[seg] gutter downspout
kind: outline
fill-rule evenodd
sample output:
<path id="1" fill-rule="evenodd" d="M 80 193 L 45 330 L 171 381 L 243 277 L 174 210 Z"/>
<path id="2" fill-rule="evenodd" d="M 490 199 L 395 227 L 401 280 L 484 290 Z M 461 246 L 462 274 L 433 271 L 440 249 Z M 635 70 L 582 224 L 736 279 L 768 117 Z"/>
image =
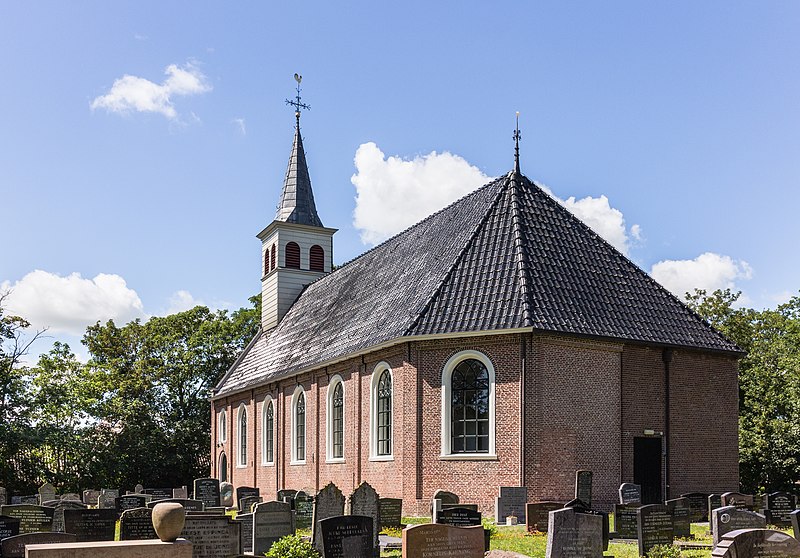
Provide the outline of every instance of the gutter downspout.
<path id="1" fill-rule="evenodd" d="M 670 365 L 673 355 L 673 350 L 669 348 L 664 348 L 662 354 L 662 360 L 664 364 L 664 439 L 663 443 L 664 459 L 664 500 L 668 500 L 670 496 L 670 468 L 669 464 L 670 450 Z"/>
<path id="2" fill-rule="evenodd" d="M 525 395 L 526 385 L 525 381 L 526 375 L 526 343 L 525 336 L 523 333 L 520 337 L 520 349 L 521 355 L 520 378 L 519 416 L 520 417 L 519 440 L 519 486 L 524 487 L 525 486 L 525 422 L 526 414 L 525 403 L 526 399 Z"/>

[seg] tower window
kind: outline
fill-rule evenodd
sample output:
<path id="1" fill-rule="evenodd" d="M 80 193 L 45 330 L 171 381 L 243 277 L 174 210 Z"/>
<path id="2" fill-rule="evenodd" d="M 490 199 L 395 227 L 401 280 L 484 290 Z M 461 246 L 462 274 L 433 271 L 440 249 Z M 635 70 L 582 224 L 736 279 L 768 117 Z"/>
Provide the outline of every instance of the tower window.
<path id="1" fill-rule="evenodd" d="M 300 248 L 298 244 L 294 242 L 290 242 L 286 245 L 285 252 L 285 268 L 293 268 L 300 269 Z"/>
<path id="2" fill-rule="evenodd" d="M 268 274 L 270 272 L 271 268 L 270 267 L 269 250 L 268 248 L 265 252 L 264 257 L 264 275 Z"/>
<path id="3" fill-rule="evenodd" d="M 275 269 L 276 265 L 276 248 L 275 244 L 273 244 L 270 250 L 270 270 Z"/>
<path id="4" fill-rule="evenodd" d="M 323 248 L 318 245 L 313 245 L 310 249 L 309 255 L 310 257 L 310 265 L 309 269 L 312 271 L 324 272 L 324 252 Z"/>

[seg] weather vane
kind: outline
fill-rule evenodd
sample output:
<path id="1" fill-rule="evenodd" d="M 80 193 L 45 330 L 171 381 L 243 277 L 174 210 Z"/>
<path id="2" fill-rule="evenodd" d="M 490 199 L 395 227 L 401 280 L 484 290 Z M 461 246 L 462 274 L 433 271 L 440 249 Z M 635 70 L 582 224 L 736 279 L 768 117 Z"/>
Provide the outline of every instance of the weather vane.
<path id="1" fill-rule="evenodd" d="M 301 108 L 302 109 L 310 110 L 311 107 L 308 104 L 301 102 L 301 98 L 300 94 L 301 90 L 300 85 L 302 80 L 302 76 L 295 72 L 294 77 L 297 83 L 296 92 L 296 97 L 294 101 L 286 99 L 287 104 L 295 107 L 295 115 L 299 121 Z"/>
<path id="2" fill-rule="evenodd" d="M 516 127 L 513 136 L 514 141 L 515 139 L 515 172 L 520 174 L 519 151 L 519 142 L 522 136 L 519 127 L 519 110 L 516 113 Z"/>

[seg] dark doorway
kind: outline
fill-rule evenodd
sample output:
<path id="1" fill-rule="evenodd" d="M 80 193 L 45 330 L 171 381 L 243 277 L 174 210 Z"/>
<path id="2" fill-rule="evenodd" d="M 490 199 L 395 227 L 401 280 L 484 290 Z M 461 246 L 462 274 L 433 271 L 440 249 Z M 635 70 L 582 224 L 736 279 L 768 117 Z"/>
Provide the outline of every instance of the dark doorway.
<path id="1" fill-rule="evenodd" d="M 642 504 L 663 503 L 662 490 L 662 439 L 658 437 L 634 437 L 634 483 L 641 485 Z"/>

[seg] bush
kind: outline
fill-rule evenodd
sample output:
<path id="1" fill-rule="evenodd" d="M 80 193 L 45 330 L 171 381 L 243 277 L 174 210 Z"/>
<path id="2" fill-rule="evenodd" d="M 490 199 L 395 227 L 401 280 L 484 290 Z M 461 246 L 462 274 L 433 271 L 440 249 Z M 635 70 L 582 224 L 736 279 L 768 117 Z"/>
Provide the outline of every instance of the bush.
<path id="1" fill-rule="evenodd" d="M 656 545 L 650 549 L 647 553 L 647 558 L 681 558 L 681 553 L 679 548 L 675 546 L 671 545 Z"/>
<path id="2" fill-rule="evenodd" d="M 494 537 L 498 531 L 497 527 L 494 522 L 494 521 L 488 518 L 482 518 L 482 525 L 485 530 L 489 531 L 490 537 Z"/>
<path id="3" fill-rule="evenodd" d="M 266 554 L 266 558 L 321 558 L 320 554 L 310 543 L 298 535 L 289 535 L 280 539 L 272 545 L 270 549 Z"/>

